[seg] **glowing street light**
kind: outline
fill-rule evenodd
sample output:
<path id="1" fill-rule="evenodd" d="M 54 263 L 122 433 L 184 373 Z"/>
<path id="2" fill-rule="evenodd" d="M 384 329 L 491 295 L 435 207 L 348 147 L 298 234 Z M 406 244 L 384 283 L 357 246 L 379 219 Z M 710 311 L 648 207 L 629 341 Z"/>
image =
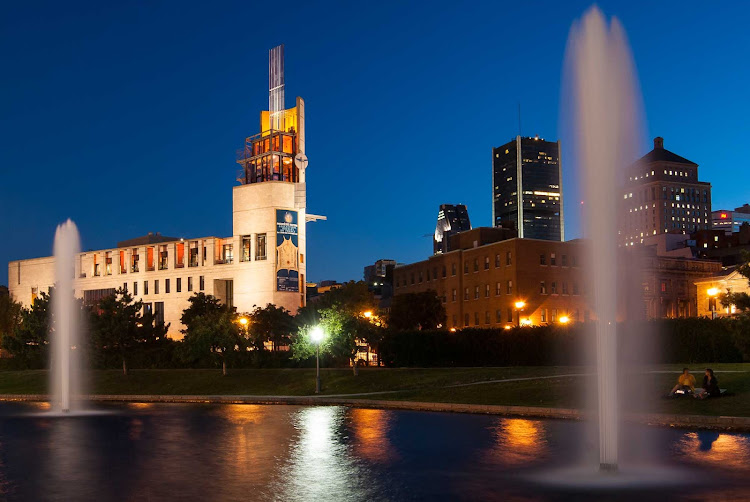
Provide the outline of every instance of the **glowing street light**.
<path id="1" fill-rule="evenodd" d="M 372 318 L 373 314 L 373 312 L 371 311 L 365 311 L 363 314 L 364 317 L 370 319 L 368 318 Z"/>
<path id="2" fill-rule="evenodd" d="M 325 332 L 321 326 L 316 326 L 311 329 L 310 334 L 310 338 L 312 342 L 316 344 L 316 388 L 315 393 L 318 394 L 322 391 L 321 390 L 320 365 L 319 361 L 320 349 L 320 345 L 323 340 L 325 336 Z"/>
<path id="3" fill-rule="evenodd" d="M 719 292 L 718 288 L 713 287 L 709 289 L 708 288 L 707 293 L 709 297 L 713 297 L 717 296 Z"/>
<path id="4" fill-rule="evenodd" d="M 570 320 L 571 319 L 567 316 L 562 316 L 559 318 L 559 322 L 562 324 L 567 324 Z"/>
<path id="5" fill-rule="evenodd" d="M 248 323 L 248 319 L 245 317 L 243 317 L 239 319 L 239 323 L 244 326 L 247 326 Z"/>
<path id="6" fill-rule="evenodd" d="M 521 326 L 520 317 L 520 313 L 524 308 L 526 304 L 523 300 L 519 300 L 514 303 L 514 304 L 516 311 L 517 318 L 517 322 L 516 324 L 517 326 Z"/>

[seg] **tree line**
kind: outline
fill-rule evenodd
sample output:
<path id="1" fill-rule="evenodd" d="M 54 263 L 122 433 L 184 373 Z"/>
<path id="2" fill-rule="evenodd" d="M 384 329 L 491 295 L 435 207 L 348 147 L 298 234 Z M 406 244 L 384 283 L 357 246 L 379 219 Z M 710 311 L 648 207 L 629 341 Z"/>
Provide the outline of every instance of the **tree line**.
<path id="1" fill-rule="evenodd" d="M 326 365 L 352 366 L 355 375 L 362 362 L 356 358 L 362 348 L 370 347 L 375 351 L 389 329 L 439 329 L 445 321 L 445 310 L 434 292 L 413 294 L 395 298 L 390 316 L 379 315 L 377 300 L 364 282 L 349 282 L 339 289 L 329 291 L 293 315 L 284 308 L 269 304 L 243 313 L 223 304 L 215 297 L 199 292 L 189 298 L 187 307 L 181 314 L 182 339 L 177 341 L 167 336 L 170 326 L 157 323 L 154 314 L 144 309 L 143 302 L 135 299 L 127 290 L 120 289 L 89 307 L 76 300 L 76 313 L 80 318 L 81 340 L 85 340 L 84 352 L 90 366 L 96 368 L 120 368 L 126 376 L 130 368 L 218 367 L 226 374 L 229 367 L 284 367 L 309 366 L 314 360 L 316 346 L 310 339 L 310 330 L 316 326 L 321 327 L 326 336 L 320 343 L 320 353 Z M 0 297 L 0 347 L 4 356 L 0 361 L 5 369 L 46 368 L 49 360 L 49 344 L 54 322 L 51 305 L 55 292 L 53 288 L 39 296 L 30 308 L 24 308 L 8 296 Z"/>

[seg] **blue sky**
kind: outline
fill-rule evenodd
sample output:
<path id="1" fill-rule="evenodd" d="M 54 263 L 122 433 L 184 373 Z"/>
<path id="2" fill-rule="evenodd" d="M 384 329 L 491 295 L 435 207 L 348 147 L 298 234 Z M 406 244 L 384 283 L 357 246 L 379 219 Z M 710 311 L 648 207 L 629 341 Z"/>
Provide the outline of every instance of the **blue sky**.
<path id="1" fill-rule="evenodd" d="M 517 105 L 522 104 L 522 134 L 569 138 L 559 119 L 561 77 L 566 41 L 571 24 L 590 6 L 589 2 L 223 2 L 23 2 L 5 3 L 0 21 L 0 54 L 4 63 L 0 96 L 0 284 L 6 284 L 8 260 L 50 255 L 55 225 L 69 217 L 79 225 L 85 250 L 113 247 L 117 241 L 156 231 L 176 237 L 231 236 L 231 188 L 235 183 L 234 153 L 248 135 L 258 132 L 259 111 L 267 107 L 267 49 L 285 43 L 287 106 L 299 94 L 307 101 L 308 211 L 330 218 L 308 226 L 308 279 L 361 279 L 362 267 L 382 257 L 410 263 L 428 256 L 439 203 L 466 203 L 474 226 L 491 224 L 491 150 L 517 134 Z M 645 111 L 644 137 L 664 136 L 666 148 L 699 164 L 700 179 L 713 183 L 713 208 L 732 208 L 750 201 L 750 157 L 745 149 L 750 133 L 749 3 L 603 1 L 598 4 L 607 16 L 616 15 L 627 30 L 639 76 Z M 579 234 L 576 203 L 568 193 L 577 184 L 570 168 L 565 178 L 567 238 Z"/>

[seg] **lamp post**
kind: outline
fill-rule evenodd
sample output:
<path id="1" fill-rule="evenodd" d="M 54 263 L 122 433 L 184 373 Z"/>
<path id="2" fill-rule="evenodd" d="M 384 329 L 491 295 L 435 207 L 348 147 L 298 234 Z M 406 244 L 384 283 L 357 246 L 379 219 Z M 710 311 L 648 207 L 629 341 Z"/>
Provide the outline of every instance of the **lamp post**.
<path id="1" fill-rule="evenodd" d="M 318 394 L 321 392 L 320 363 L 319 364 L 320 346 L 325 334 L 321 326 L 316 326 L 311 329 L 310 336 L 311 340 L 316 344 L 316 388 L 315 393 Z"/>
<path id="2" fill-rule="evenodd" d="M 718 288 L 712 287 L 707 290 L 707 294 L 709 298 L 709 309 L 711 312 L 711 318 L 715 320 L 717 316 L 716 305 L 716 297 L 719 292 Z"/>
<path id="3" fill-rule="evenodd" d="M 521 327 L 520 318 L 520 313 L 523 309 L 525 306 L 525 302 L 521 300 L 517 301 L 516 301 L 514 305 L 516 310 L 517 318 L 517 326 Z"/>

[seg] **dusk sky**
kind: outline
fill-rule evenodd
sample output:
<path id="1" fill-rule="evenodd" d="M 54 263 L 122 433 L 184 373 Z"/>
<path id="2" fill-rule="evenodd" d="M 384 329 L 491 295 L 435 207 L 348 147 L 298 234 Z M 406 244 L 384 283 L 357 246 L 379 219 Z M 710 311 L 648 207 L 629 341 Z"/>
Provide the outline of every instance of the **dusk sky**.
<path id="1" fill-rule="evenodd" d="M 573 137 L 560 127 L 561 78 L 566 42 L 571 24 L 590 6 L 590 2 L 255 2 L 89 2 L 6 2 L 0 20 L 0 48 L 4 69 L 0 87 L 0 284 L 7 284 L 7 261 L 50 255 L 55 226 L 70 217 L 79 225 L 83 250 L 113 248 L 118 241 L 153 232 L 179 237 L 229 236 L 232 232 L 232 187 L 236 185 L 235 151 L 249 135 L 259 132 L 259 112 L 268 107 L 268 49 L 285 43 L 287 108 L 298 94 L 306 100 L 308 212 L 328 216 L 328 221 L 308 224 L 308 279 L 361 279 L 363 267 L 382 257 L 409 263 L 428 257 L 440 203 L 466 203 L 473 227 L 491 225 L 491 150 L 518 134 L 517 104 L 522 108 L 522 134 L 552 140 Z M 713 183 L 713 209 L 730 209 L 750 201 L 750 156 L 745 149 L 750 137 L 750 31 L 747 27 L 750 2 L 598 2 L 605 15 L 619 17 L 627 32 L 637 68 L 645 111 L 644 138 L 663 136 L 668 149 L 699 164 L 699 179 Z M 567 239 L 580 234 L 573 168 L 563 157 Z"/>

